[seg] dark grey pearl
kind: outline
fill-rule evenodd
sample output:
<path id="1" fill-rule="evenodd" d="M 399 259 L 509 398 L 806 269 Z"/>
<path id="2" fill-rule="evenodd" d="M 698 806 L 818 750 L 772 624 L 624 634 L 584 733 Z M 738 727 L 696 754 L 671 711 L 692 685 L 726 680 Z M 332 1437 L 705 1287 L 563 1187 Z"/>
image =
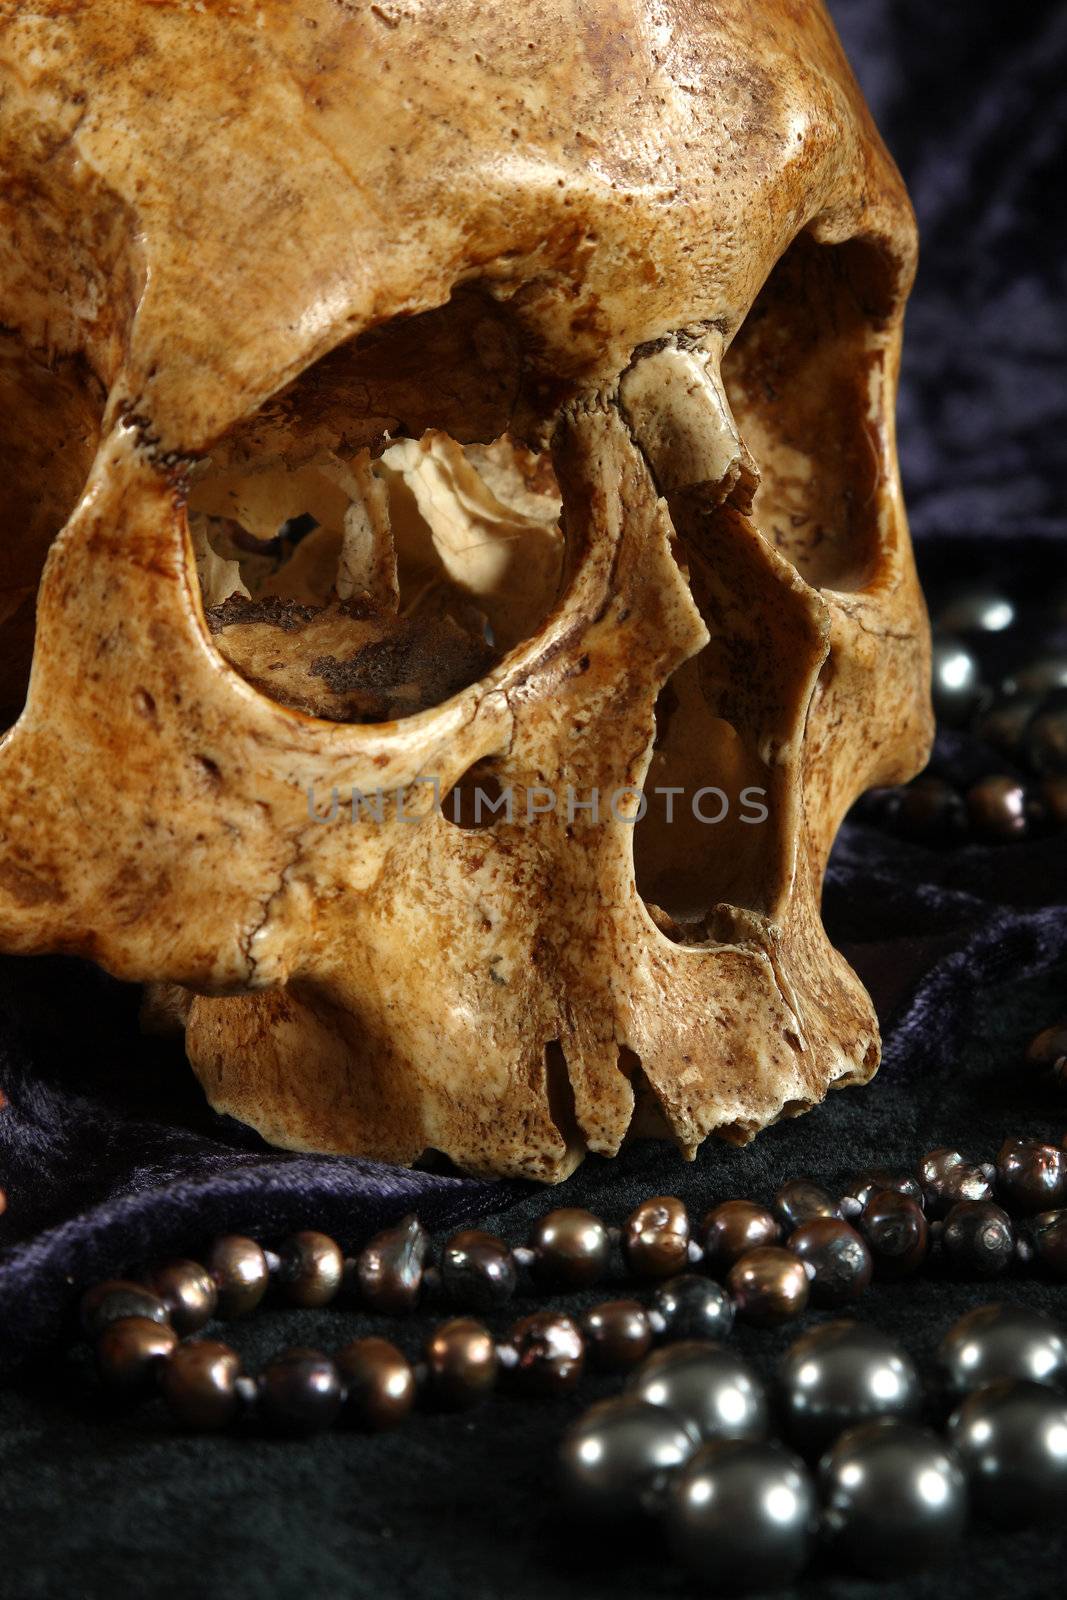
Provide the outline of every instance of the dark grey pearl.
<path id="1" fill-rule="evenodd" d="M 899 1279 L 913 1275 L 923 1264 L 928 1253 L 929 1233 L 925 1213 L 917 1201 L 894 1191 L 878 1190 L 871 1196 L 858 1220 L 858 1225 L 872 1253 L 878 1274 L 889 1279 Z"/>
<path id="2" fill-rule="evenodd" d="M 236 1383 L 241 1371 L 240 1359 L 234 1350 L 220 1341 L 202 1340 L 178 1345 L 162 1370 L 161 1392 L 174 1417 L 182 1426 L 198 1432 L 216 1431 L 225 1427 L 235 1419 L 242 1407 Z"/>
<path id="3" fill-rule="evenodd" d="M 357 1258 L 356 1275 L 363 1303 L 370 1310 L 389 1315 L 398 1315 L 413 1309 L 419 1297 L 425 1260 L 429 1247 L 429 1237 L 416 1216 L 412 1214 L 405 1217 L 396 1225 L 375 1236 L 362 1250 Z"/>
<path id="4" fill-rule="evenodd" d="M 921 1381 L 914 1363 L 896 1342 L 875 1328 L 850 1321 L 835 1321 L 810 1330 L 792 1344 L 778 1371 L 778 1397 L 784 1435 L 804 1456 L 819 1456 L 846 1428 L 882 1417 L 912 1418 L 918 1415 L 922 1401 Z"/>
<path id="5" fill-rule="evenodd" d="M 968 1475 L 972 1499 L 980 1513 L 1006 1525 L 1018 1526 L 1067 1513 L 1067 1400 L 1046 1387 L 1028 1382 L 1008 1381 L 990 1385 L 969 1395 L 948 1422 L 948 1436 Z"/>
<path id="6" fill-rule="evenodd" d="M 506 1303 L 513 1296 L 517 1281 L 517 1269 L 511 1250 L 503 1240 L 483 1230 L 469 1229 L 458 1232 L 449 1239 L 441 1253 L 440 1272 L 446 1294 L 453 1303 L 465 1309 L 489 1312 Z"/>
<path id="7" fill-rule="evenodd" d="M 328 1304 L 335 1298 L 342 1281 L 344 1262 L 341 1250 L 332 1238 L 314 1230 L 304 1230 L 289 1236 L 279 1247 L 280 1266 L 277 1275 L 277 1281 L 282 1294 L 289 1304 L 306 1308 L 319 1308 Z"/>
<path id="8" fill-rule="evenodd" d="M 967 1509 L 966 1479 L 958 1461 L 934 1432 L 897 1420 L 881 1420 L 849 1429 L 822 1460 L 820 1474 L 825 1509 L 824 1524 L 834 1552 L 870 1577 L 893 1577 L 921 1569 L 946 1555 L 963 1532 Z"/>
<path id="9" fill-rule="evenodd" d="M 334 1362 L 321 1352 L 305 1348 L 291 1348 L 270 1363 L 260 1377 L 258 1392 L 261 1412 L 266 1423 L 274 1431 L 292 1436 L 310 1435 L 331 1426 L 339 1414 L 343 1399 L 343 1388 L 338 1370 Z"/>
<path id="10" fill-rule="evenodd" d="M 228 1319 L 247 1314 L 259 1305 L 269 1284 L 269 1269 L 263 1250 L 254 1240 L 238 1235 L 229 1235 L 217 1239 L 209 1252 L 205 1265 L 216 1287 L 218 1298 L 218 1314 Z"/>
<path id="11" fill-rule="evenodd" d="M 671 1196 L 656 1196 L 645 1201 L 635 1209 L 627 1220 L 623 1233 L 623 1250 L 629 1270 L 639 1279 L 656 1280 L 669 1277 L 683 1271 L 688 1263 L 689 1221 L 683 1201 Z"/>
<path id="12" fill-rule="evenodd" d="M 1041 1213 L 1031 1219 L 1026 1231 L 1028 1241 L 1040 1265 L 1052 1277 L 1060 1280 L 1067 1279 L 1067 1209 Z"/>
<path id="13" fill-rule="evenodd" d="M 218 1298 L 215 1284 L 204 1266 L 191 1260 L 176 1260 L 157 1268 L 149 1277 L 149 1285 L 167 1305 L 172 1325 L 181 1337 L 199 1331 L 216 1313 Z"/>
<path id="14" fill-rule="evenodd" d="M 605 1522 L 657 1511 L 670 1479 L 693 1455 L 700 1445 L 699 1435 L 667 1409 L 628 1395 L 600 1401 L 583 1414 L 564 1434 L 559 1453 L 559 1479 L 564 1502 L 571 1513 Z"/>
<path id="15" fill-rule="evenodd" d="M 576 1288 L 592 1286 L 605 1275 L 610 1261 L 610 1242 L 607 1229 L 602 1220 L 590 1212 L 579 1208 L 556 1208 L 544 1216 L 534 1227 L 529 1240 L 535 1258 L 533 1272 L 539 1280 L 554 1286 Z"/>
<path id="16" fill-rule="evenodd" d="M 661 1285 L 653 1297 L 653 1307 L 665 1324 L 664 1336 L 669 1340 L 724 1339 L 731 1331 L 734 1320 L 734 1304 L 723 1287 L 712 1280 L 695 1274 L 682 1274 Z"/>
<path id="17" fill-rule="evenodd" d="M 932 650 L 932 695 L 935 712 L 938 722 L 950 727 L 963 727 L 979 708 L 985 695 L 978 661 L 974 652 L 959 640 L 946 634 L 934 639 Z"/>
<path id="18" fill-rule="evenodd" d="M 967 790 L 966 803 L 969 819 L 974 832 L 981 838 L 996 842 L 1024 837 L 1028 829 L 1025 787 L 1012 776 L 995 774 L 981 778 Z"/>
<path id="19" fill-rule="evenodd" d="M 815 1486 L 801 1463 L 777 1443 L 722 1441 L 705 1446 L 670 1482 L 665 1509 L 665 1528 L 674 1556 L 690 1574 L 713 1585 L 714 1593 L 784 1588 L 798 1575 L 810 1557 L 818 1524 Z"/>
<path id="20" fill-rule="evenodd" d="M 750 1367 L 736 1355 L 721 1345 L 688 1341 L 664 1347 L 654 1352 L 628 1380 L 627 1391 L 653 1404 L 667 1407 L 696 1429 L 704 1439 L 763 1439 L 768 1430 L 768 1408 L 764 1386 Z"/>
<path id="21" fill-rule="evenodd" d="M 782 1184 L 775 1193 L 773 1205 L 774 1213 L 784 1232 L 788 1234 L 803 1223 L 818 1217 L 840 1217 L 842 1213 L 836 1199 L 824 1187 L 805 1179 L 795 1179 Z"/>
<path id="22" fill-rule="evenodd" d="M 128 1280 L 107 1280 L 90 1288 L 83 1296 L 80 1305 L 80 1318 L 83 1329 L 89 1338 L 94 1338 L 111 1322 L 132 1317 L 144 1318 L 158 1324 L 168 1323 L 170 1317 L 169 1308 L 159 1296 L 142 1285 Z"/>
<path id="23" fill-rule="evenodd" d="M 1003 1209 L 990 1201 L 962 1201 L 951 1208 L 945 1221 L 941 1237 L 942 1248 L 954 1269 L 963 1275 L 990 1278 L 1000 1275 L 1010 1266 L 1015 1254 L 1015 1232 L 1010 1218 Z"/>
<path id="24" fill-rule="evenodd" d="M 800 1259 L 810 1273 L 811 1299 L 820 1306 L 840 1306 L 858 1298 L 870 1284 L 874 1261 L 865 1240 L 850 1224 L 841 1219 L 820 1217 L 803 1224 L 790 1235 L 787 1248 Z"/>
<path id="25" fill-rule="evenodd" d="M 647 1355 L 652 1343 L 652 1331 L 647 1312 L 639 1302 L 631 1300 L 618 1300 L 602 1303 L 591 1308 L 581 1319 L 581 1329 L 590 1355 L 595 1364 L 606 1371 L 625 1371 L 636 1367 Z"/>
<path id="26" fill-rule="evenodd" d="M 1038 1310 L 1018 1305 L 990 1304 L 967 1313 L 950 1328 L 938 1349 L 938 1365 L 945 1392 L 953 1399 L 1000 1379 L 1021 1379 L 1059 1387 L 1067 1386 L 1067 1340 L 1059 1323 Z"/>
<path id="27" fill-rule="evenodd" d="M 1030 1213 L 1059 1208 L 1067 1203 L 1067 1152 L 1052 1145 L 1036 1141 L 1008 1138 L 998 1153 L 996 1165 L 1000 1193 L 1008 1205 L 1017 1212 Z"/>
<path id="28" fill-rule="evenodd" d="M 960 594 L 949 600 L 938 616 L 935 625 L 939 632 L 954 634 L 971 633 L 982 634 L 999 633 L 1011 627 L 1016 617 L 1016 607 L 1010 598 L 996 590 L 974 590 Z"/>
<path id="29" fill-rule="evenodd" d="M 848 1183 L 841 1195 L 842 1209 L 849 1215 L 856 1215 L 862 1210 L 873 1194 L 879 1190 L 888 1190 L 904 1194 L 922 1204 L 923 1200 L 922 1187 L 918 1180 L 909 1174 L 889 1171 L 883 1168 L 869 1168 L 857 1173 Z"/>

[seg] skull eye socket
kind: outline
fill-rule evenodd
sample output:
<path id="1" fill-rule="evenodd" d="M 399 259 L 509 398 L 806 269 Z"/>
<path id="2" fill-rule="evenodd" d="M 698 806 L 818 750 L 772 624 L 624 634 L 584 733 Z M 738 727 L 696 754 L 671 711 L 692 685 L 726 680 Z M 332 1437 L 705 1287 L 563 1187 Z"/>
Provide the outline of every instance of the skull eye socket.
<path id="1" fill-rule="evenodd" d="M 41 574 L 53 539 L 68 519 L 84 488 L 99 440 L 104 401 L 102 389 L 79 362 L 59 359 L 48 365 L 31 354 L 17 336 L 0 334 L 0 508 L 4 524 L 0 555 L 0 731 L 15 723 L 24 705 L 34 649 L 37 593 Z"/>
<path id="2" fill-rule="evenodd" d="M 191 485 L 187 513 L 207 620 L 219 653 L 255 688 L 280 704 L 338 722 L 385 722 L 428 709 L 477 681 L 539 628 L 555 602 L 564 573 L 559 491 L 549 462 L 505 431 L 517 395 L 519 354 L 501 312 L 467 293 L 437 311 L 394 324 L 333 353 L 222 444 Z"/>
<path id="3" fill-rule="evenodd" d="M 762 476 L 752 512 L 758 528 L 813 586 L 841 590 L 862 589 L 874 573 L 879 547 L 879 492 L 891 460 L 891 404 L 881 391 L 886 379 L 880 335 L 898 304 L 893 263 L 881 246 L 859 238 L 828 247 L 801 233 L 776 265 L 724 358 L 721 375 L 736 421 Z"/>

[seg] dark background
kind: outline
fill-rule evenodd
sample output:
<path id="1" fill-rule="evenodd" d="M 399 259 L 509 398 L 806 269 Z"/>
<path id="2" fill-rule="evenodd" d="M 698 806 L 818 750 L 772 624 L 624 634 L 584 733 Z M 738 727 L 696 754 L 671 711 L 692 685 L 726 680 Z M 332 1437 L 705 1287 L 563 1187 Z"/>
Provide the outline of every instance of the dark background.
<path id="1" fill-rule="evenodd" d="M 437 1227 L 485 1214 L 515 1241 L 550 1201 L 542 1192 L 269 1151 L 254 1136 L 207 1112 L 179 1051 L 138 1037 L 135 993 L 74 962 L 0 960 L 0 1181 L 10 1198 L 0 1237 L 0 1557 L 3 1600 L 120 1594 L 399 1597 L 529 1600 L 698 1594 L 667 1565 L 654 1539 L 571 1541 L 556 1516 L 551 1486 L 554 1447 L 564 1422 L 611 1382 L 591 1379 L 573 1401 L 532 1405 L 507 1396 L 464 1418 L 418 1417 L 400 1434 L 372 1439 L 338 1432 L 308 1444 L 176 1436 L 157 1404 L 118 1420 L 100 1400 L 84 1356 L 58 1344 L 74 1286 L 152 1255 L 195 1251 L 209 1235 L 231 1226 L 269 1238 L 295 1226 L 319 1225 L 355 1246 L 380 1222 L 414 1206 Z M 1062 379 L 1066 316 L 1062 225 L 1067 19 L 1063 4 L 836 0 L 830 8 L 919 211 L 924 257 L 910 314 L 900 418 L 901 451 L 914 532 L 934 611 L 955 577 L 989 575 L 1028 605 L 1025 630 L 999 645 L 1001 662 L 1067 646 Z M 637 1146 L 613 1164 L 591 1160 L 550 1202 L 588 1204 L 617 1222 L 638 1199 L 655 1192 L 680 1193 L 696 1213 L 733 1193 L 765 1198 L 784 1177 L 808 1173 L 830 1184 L 867 1162 L 908 1165 L 924 1147 L 949 1142 L 987 1160 L 1008 1131 L 1058 1138 L 1067 1126 L 1067 1099 L 1021 1069 L 1022 1048 L 1035 1030 L 1067 1014 L 1067 847 L 1054 839 L 938 850 L 850 821 L 835 852 L 826 892 L 827 924 L 876 996 L 885 1032 L 885 1065 L 870 1089 L 835 1096 L 811 1116 L 771 1130 L 744 1152 L 711 1143 L 692 1166 L 661 1146 Z M 1061 1594 L 1067 1545 L 1058 1529 L 1008 1537 L 977 1527 L 947 1569 L 906 1582 L 869 1586 L 817 1566 L 799 1592 L 814 1597 Z M 899 1335 L 926 1362 L 952 1316 L 992 1296 L 982 1285 L 947 1281 L 934 1270 L 910 1285 L 875 1287 L 862 1314 Z M 334 1346 L 370 1325 L 350 1312 L 266 1312 L 227 1331 L 255 1368 L 287 1342 Z M 940 736 L 935 766 L 960 782 L 988 766 L 990 753 L 966 735 Z M 1067 1290 L 1020 1276 L 999 1284 L 995 1294 L 1064 1312 Z M 766 1374 L 790 1333 L 737 1335 Z M 414 1319 L 401 1336 L 414 1352 L 428 1320 Z"/>

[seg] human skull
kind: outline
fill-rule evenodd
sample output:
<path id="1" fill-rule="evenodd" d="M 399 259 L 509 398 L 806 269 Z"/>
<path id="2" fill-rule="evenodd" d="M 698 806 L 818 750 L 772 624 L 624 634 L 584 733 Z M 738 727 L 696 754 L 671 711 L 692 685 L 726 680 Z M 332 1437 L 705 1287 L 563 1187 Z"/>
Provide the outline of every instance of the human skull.
<path id="1" fill-rule="evenodd" d="M 629 1132 L 671 1137 L 690 1156 L 710 1132 L 737 1142 L 876 1070 L 879 1035 L 870 1000 L 819 921 L 820 882 L 839 820 L 859 792 L 911 776 L 929 747 L 928 634 L 899 491 L 892 420 L 902 318 L 916 248 L 910 207 L 818 0 L 540 0 L 505 10 L 472 0 L 40 1 L 9 14 L 0 38 L 0 432 L 5 510 L 0 671 L 10 728 L 0 749 L 0 943 L 8 952 L 75 952 L 153 988 L 152 1017 L 177 1019 L 209 1101 L 284 1146 L 410 1162 L 437 1150 L 470 1172 L 560 1180 L 588 1150 L 613 1155 Z M 480 787 L 500 809 L 470 815 Z"/>

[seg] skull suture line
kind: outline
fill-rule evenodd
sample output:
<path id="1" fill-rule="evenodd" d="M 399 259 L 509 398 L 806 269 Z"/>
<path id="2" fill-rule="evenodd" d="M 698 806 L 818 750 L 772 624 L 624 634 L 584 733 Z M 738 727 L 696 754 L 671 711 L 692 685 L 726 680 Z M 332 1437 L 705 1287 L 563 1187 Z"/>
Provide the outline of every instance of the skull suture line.
<path id="1" fill-rule="evenodd" d="M 736 1140 L 874 1072 L 878 1032 L 869 999 L 820 926 L 819 883 L 840 816 L 866 786 L 906 779 L 928 749 L 927 636 L 898 486 L 892 421 L 901 321 L 915 256 L 912 214 L 820 5 L 811 0 L 543 0 L 505 11 L 470 0 L 281 1 L 38 0 L 4 8 L 0 69 L 4 692 L 13 724 L 0 751 L 0 942 L 9 952 L 75 951 L 156 988 L 156 1005 L 185 1021 L 188 1053 L 211 1101 L 284 1145 L 410 1161 L 436 1148 L 470 1171 L 560 1179 L 587 1149 L 612 1154 L 629 1131 L 669 1134 L 690 1154 L 711 1131 Z M 715 828 L 678 803 L 674 820 L 525 811 L 532 790 L 588 796 L 639 787 L 726 790 L 735 809 Z M 427 777 L 463 794 L 478 776 L 515 797 L 514 815 L 469 828 L 433 811 Z M 333 791 L 400 794 L 409 816 L 324 826 L 308 817 Z M 735 799 L 746 786 L 766 790 L 767 822 L 744 826 Z"/>

